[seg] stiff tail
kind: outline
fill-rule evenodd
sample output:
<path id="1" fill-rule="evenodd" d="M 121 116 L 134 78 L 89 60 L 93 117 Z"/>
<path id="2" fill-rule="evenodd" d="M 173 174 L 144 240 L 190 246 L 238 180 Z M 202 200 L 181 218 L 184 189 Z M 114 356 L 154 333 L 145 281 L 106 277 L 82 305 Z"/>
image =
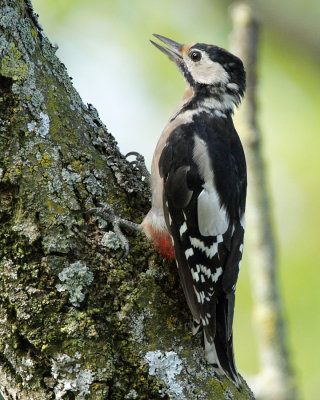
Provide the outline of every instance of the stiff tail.
<path id="1" fill-rule="evenodd" d="M 211 343 L 206 339 L 206 335 L 204 333 L 204 341 L 205 353 L 207 361 L 215 368 L 217 373 L 226 375 L 236 386 L 239 390 L 243 387 L 239 378 L 234 359 L 233 351 L 232 336 L 228 343 L 222 344 L 217 338 Z"/>
<path id="2" fill-rule="evenodd" d="M 206 358 L 209 363 L 215 368 L 217 373 L 224 374 L 233 382 L 240 391 L 242 385 L 239 377 L 234 358 L 233 345 L 232 325 L 234 304 L 234 293 L 226 296 L 224 295 L 220 296 L 217 302 L 216 309 L 216 330 L 214 339 L 211 339 L 204 328 L 204 343 Z"/>

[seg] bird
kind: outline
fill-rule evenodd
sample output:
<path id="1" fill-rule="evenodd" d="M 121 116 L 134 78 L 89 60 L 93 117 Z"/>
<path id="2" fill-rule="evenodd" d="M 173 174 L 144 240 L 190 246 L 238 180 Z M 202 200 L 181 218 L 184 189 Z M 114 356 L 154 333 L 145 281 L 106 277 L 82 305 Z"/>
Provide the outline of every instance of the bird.
<path id="1" fill-rule="evenodd" d="M 141 228 L 165 258 L 175 258 L 183 291 L 194 321 L 194 332 L 202 331 L 205 356 L 217 373 L 228 377 L 240 391 L 242 386 L 235 363 L 233 345 L 233 323 L 236 285 L 242 256 L 245 225 L 245 211 L 247 180 L 245 156 L 241 142 L 232 120 L 234 107 L 239 105 L 244 95 L 246 84 L 246 73 L 241 60 L 223 48 L 202 43 L 181 44 L 158 34 L 153 34 L 163 45 L 151 40 L 152 44 L 172 60 L 186 81 L 186 88 L 182 99 L 172 114 L 159 139 L 154 152 L 151 169 L 151 179 L 152 207 L 141 223 Z"/>

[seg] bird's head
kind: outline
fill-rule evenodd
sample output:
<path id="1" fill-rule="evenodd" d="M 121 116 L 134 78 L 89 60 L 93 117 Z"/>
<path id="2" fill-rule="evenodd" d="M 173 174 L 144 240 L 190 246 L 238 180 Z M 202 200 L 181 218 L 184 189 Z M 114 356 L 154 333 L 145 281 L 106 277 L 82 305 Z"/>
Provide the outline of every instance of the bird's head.
<path id="1" fill-rule="evenodd" d="M 240 102 L 245 90 L 246 78 L 244 67 L 242 61 L 237 57 L 226 50 L 217 46 L 198 43 L 187 45 L 181 44 L 160 35 L 154 34 L 155 37 L 167 45 L 167 48 L 152 41 L 150 42 L 170 58 L 176 65 L 183 75 L 187 82 L 196 93 L 201 93 L 205 96 L 210 95 L 225 102 L 231 109 L 233 104 L 238 105 Z"/>

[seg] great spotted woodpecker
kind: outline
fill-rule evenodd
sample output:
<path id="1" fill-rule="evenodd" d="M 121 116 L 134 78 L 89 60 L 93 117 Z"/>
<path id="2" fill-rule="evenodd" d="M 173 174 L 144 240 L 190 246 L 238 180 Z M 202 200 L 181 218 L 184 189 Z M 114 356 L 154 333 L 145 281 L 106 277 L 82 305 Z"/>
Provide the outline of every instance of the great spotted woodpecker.
<path id="1" fill-rule="evenodd" d="M 247 181 L 245 157 L 241 143 L 232 121 L 233 107 L 239 104 L 245 92 L 245 71 L 241 60 L 220 47 L 198 43 L 189 45 L 183 45 L 159 35 L 153 35 L 169 47 L 150 41 L 171 59 L 183 75 L 187 85 L 183 98 L 171 117 L 159 140 L 153 157 L 151 173 L 152 207 L 140 226 L 164 256 L 176 259 L 179 274 L 185 297 L 197 327 L 203 327 L 205 353 L 208 361 L 217 371 L 227 375 L 240 389 L 241 385 L 234 359 L 232 330 L 235 300 L 235 291 L 242 255 L 244 232 L 244 219 Z"/>

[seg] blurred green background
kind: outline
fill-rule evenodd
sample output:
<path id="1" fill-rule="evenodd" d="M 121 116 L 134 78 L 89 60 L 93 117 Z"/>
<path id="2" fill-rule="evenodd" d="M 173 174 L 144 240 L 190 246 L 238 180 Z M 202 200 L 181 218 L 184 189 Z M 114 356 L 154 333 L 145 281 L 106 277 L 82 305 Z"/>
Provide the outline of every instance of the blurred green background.
<path id="1" fill-rule="evenodd" d="M 278 249 L 280 287 L 283 299 L 292 364 L 297 373 L 297 384 L 302 400 L 319 399 L 320 364 L 320 317 L 319 280 L 320 273 L 319 250 L 320 204 L 319 170 L 320 124 L 320 2 L 316 0 L 257 0 L 251 4 L 262 22 L 259 58 L 259 120 L 263 135 L 265 165 L 268 170 L 268 177 Z M 150 0 L 32 0 L 48 38 L 59 46 L 57 54 L 66 65 L 76 87 L 85 102 L 92 103 L 98 110 L 101 118 L 115 137 L 123 153 L 135 150 L 144 154 L 149 166 L 153 151 L 161 131 L 183 92 L 184 82 L 172 64 L 149 43 L 152 33 L 158 33 L 184 43 L 199 42 L 211 43 L 228 48 L 231 29 L 230 14 L 230 2 L 221 0 L 164 0 L 160 1 Z M 237 363 L 241 373 L 248 377 L 258 371 L 258 357 L 255 345 L 254 327 L 251 320 L 251 291 L 248 270 L 244 262 L 238 283 L 235 328 L 235 347 Z"/>

